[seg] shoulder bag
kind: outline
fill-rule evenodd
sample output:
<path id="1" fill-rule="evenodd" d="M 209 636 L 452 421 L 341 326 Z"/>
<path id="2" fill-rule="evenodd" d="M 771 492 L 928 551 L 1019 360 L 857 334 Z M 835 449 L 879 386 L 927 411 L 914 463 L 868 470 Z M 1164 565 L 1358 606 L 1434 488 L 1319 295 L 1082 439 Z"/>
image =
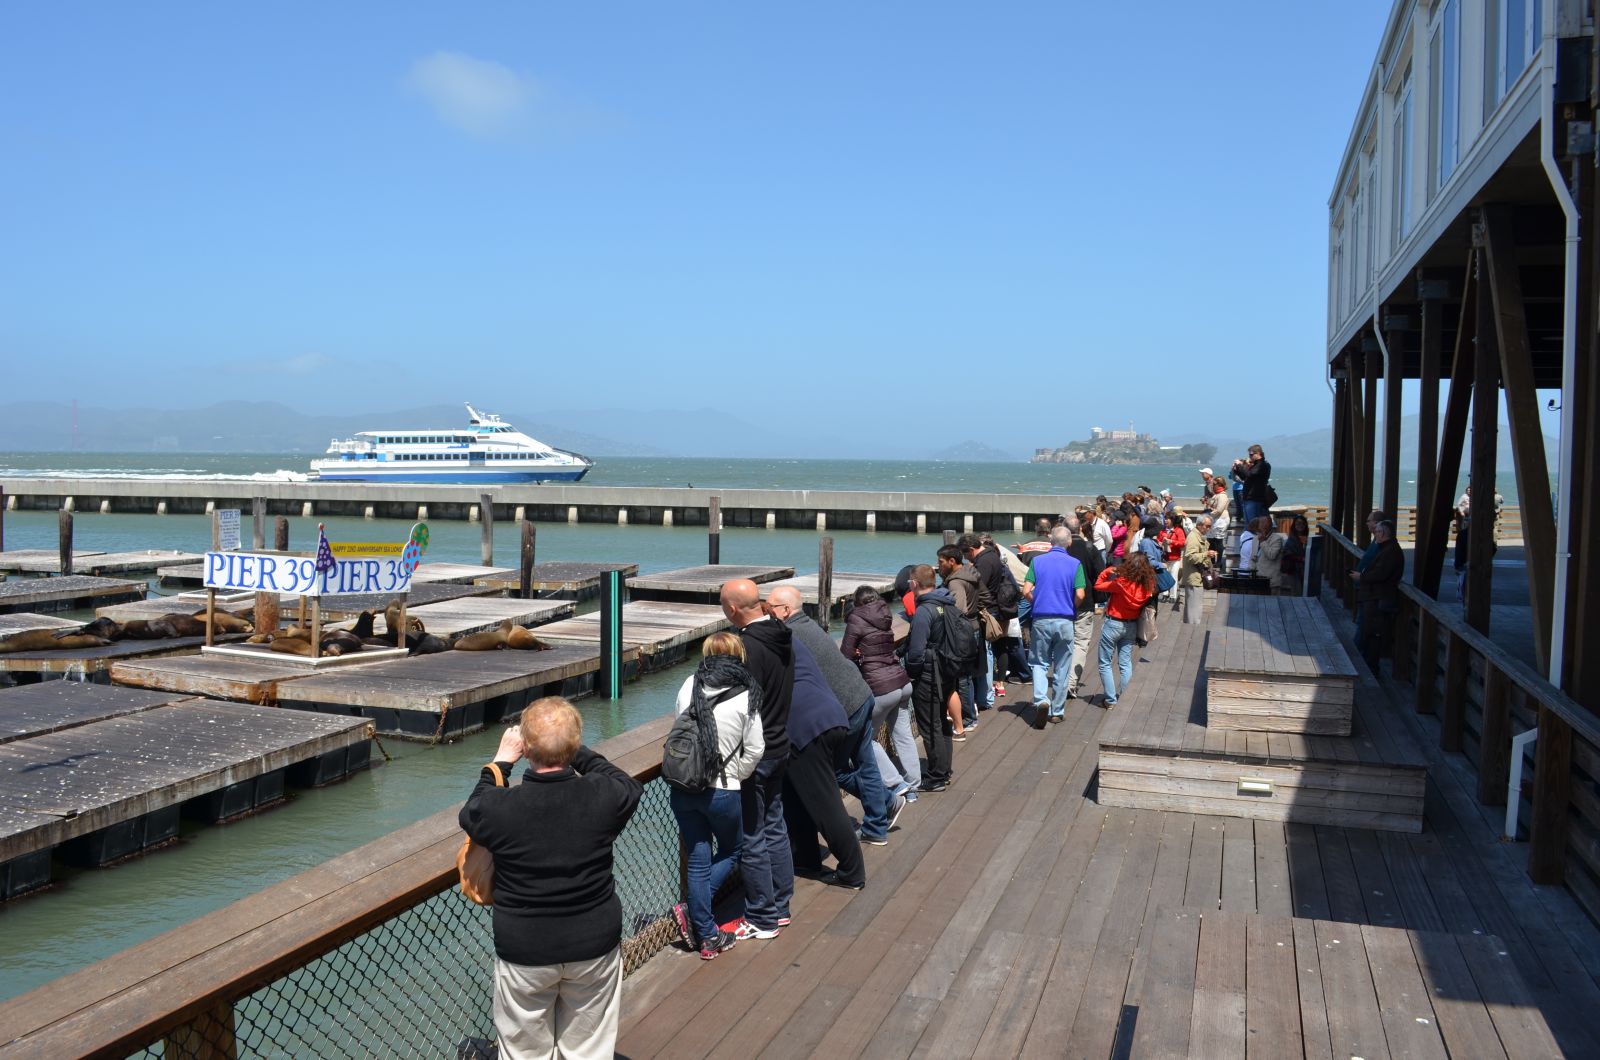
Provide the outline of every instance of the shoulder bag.
<path id="1" fill-rule="evenodd" d="M 467 898 L 480 905 L 493 905 L 493 893 L 494 857 L 488 849 L 475 843 L 469 836 L 458 851 L 456 862 L 460 879 L 459 888 Z M 486 767 L 493 773 L 496 787 L 507 787 L 507 781 L 499 766 L 490 762 Z"/>

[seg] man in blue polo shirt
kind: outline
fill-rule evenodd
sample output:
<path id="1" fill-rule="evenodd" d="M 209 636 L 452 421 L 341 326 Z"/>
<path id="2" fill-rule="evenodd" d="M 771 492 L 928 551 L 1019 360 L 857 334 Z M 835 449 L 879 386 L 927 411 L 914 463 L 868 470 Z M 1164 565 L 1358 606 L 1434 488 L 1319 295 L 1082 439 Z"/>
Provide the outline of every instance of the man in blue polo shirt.
<path id="1" fill-rule="evenodd" d="M 1030 660 L 1033 682 L 1034 726 L 1041 729 L 1047 722 L 1058 723 L 1062 721 L 1071 678 L 1070 671 L 1075 635 L 1075 619 L 1085 602 L 1086 580 L 1081 563 L 1067 552 L 1072 540 L 1071 531 L 1063 525 L 1052 530 L 1050 550 L 1035 557 L 1026 576 L 1023 592 L 1031 601 L 1032 637 Z"/>

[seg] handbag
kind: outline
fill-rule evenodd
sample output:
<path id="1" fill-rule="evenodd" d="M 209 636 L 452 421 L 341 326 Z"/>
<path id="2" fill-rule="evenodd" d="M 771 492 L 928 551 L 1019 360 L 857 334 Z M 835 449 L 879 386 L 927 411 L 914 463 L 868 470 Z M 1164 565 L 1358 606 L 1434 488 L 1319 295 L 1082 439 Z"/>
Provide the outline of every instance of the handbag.
<path id="1" fill-rule="evenodd" d="M 1204 567 L 1201 572 L 1203 590 L 1216 590 L 1218 587 L 1218 574 L 1212 567 Z"/>
<path id="2" fill-rule="evenodd" d="M 1158 593 L 1164 593 L 1170 591 L 1176 584 L 1176 580 L 1165 566 L 1160 566 L 1156 568 L 1156 589 Z"/>
<path id="3" fill-rule="evenodd" d="M 1138 629 L 1137 638 L 1140 644 L 1146 645 L 1155 641 L 1158 637 L 1156 609 L 1152 607 L 1146 607 L 1141 610 L 1138 621 Z"/>
<path id="4" fill-rule="evenodd" d="M 1006 626 L 999 621 L 997 617 L 985 608 L 979 610 L 978 616 L 984 638 L 987 642 L 993 642 L 1002 639 L 1006 636 Z"/>
<path id="5" fill-rule="evenodd" d="M 462 893 L 470 900 L 480 905 L 492 905 L 494 864 L 491 852 L 468 837 L 458 852 L 456 862 Z M 493 775 L 496 787 L 507 787 L 507 782 L 499 766 L 492 762 L 486 765 Z"/>

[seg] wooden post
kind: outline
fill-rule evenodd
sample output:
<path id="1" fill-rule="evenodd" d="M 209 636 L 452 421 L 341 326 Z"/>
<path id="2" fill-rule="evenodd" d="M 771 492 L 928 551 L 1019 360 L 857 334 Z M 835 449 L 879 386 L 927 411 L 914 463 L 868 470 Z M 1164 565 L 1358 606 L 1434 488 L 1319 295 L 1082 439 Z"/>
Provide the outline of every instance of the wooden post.
<path id="1" fill-rule="evenodd" d="M 280 516 L 275 518 L 274 531 L 274 550 L 281 552 L 289 551 L 289 521 L 287 517 Z"/>
<path id="2" fill-rule="evenodd" d="M 825 631 L 830 629 L 833 589 L 833 564 L 834 542 L 832 536 L 824 536 L 819 542 L 819 563 L 817 596 L 818 622 Z"/>
<path id="3" fill-rule="evenodd" d="M 257 632 L 277 632 L 281 619 L 280 598 L 276 592 L 264 592 L 255 594 L 253 626 Z"/>
<path id="4" fill-rule="evenodd" d="M 708 525 L 708 564 L 713 565 L 720 565 L 720 533 L 722 521 L 720 495 L 714 495 L 709 498 Z"/>
<path id="5" fill-rule="evenodd" d="M 1440 747 L 1448 752 L 1461 750 L 1466 703 L 1466 688 L 1469 669 L 1469 650 L 1464 641 L 1453 633 L 1447 631 L 1446 663 L 1443 711 L 1441 715 Z"/>
<path id="6" fill-rule="evenodd" d="M 1418 422 L 1416 513 L 1414 519 L 1414 547 L 1412 577 L 1413 583 L 1420 585 L 1424 542 L 1432 540 L 1431 523 L 1435 513 L 1429 506 L 1433 496 L 1437 469 L 1440 373 L 1442 348 L 1443 304 L 1438 298 L 1426 298 L 1422 304 L 1420 358 L 1420 399 Z"/>
<path id="7" fill-rule="evenodd" d="M 622 632 L 622 617 L 623 607 L 622 592 L 623 582 L 620 570 L 602 571 L 600 589 L 600 664 L 597 694 L 606 699 L 615 700 L 621 698 L 623 681 L 622 664 L 623 645 Z"/>
<path id="8" fill-rule="evenodd" d="M 220 551 L 220 517 L 218 512 L 214 507 L 211 516 L 211 551 L 215 552 Z"/>
<path id="9" fill-rule="evenodd" d="M 311 639 L 312 659 L 320 658 L 320 639 L 321 633 L 320 596 L 312 596 L 311 601 L 311 612 L 312 634 Z"/>
<path id="10" fill-rule="evenodd" d="M 533 522 L 525 520 L 521 524 L 521 541 L 519 575 L 519 592 L 522 599 L 533 599 L 532 579 L 536 563 L 536 528 Z"/>
<path id="11" fill-rule="evenodd" d="M 259 552 L 265 548 L 265 500 L 259 496 L 252 499 L 252 517 L 253 521 L 252 534 L 252 550 Z"/>
<path id="12" fill-rule="evenodd" d="M 481 561 L 483 566 L 493 566 L 493 535 L 494 519 L 492 494 L 482 493 L 479 497 L 479 504 L 481 531 Z"/>
<path id="13" fill-rule="evenodd" d="M 395 648 L 403 648 L 407 646 L 408 624 L 406 615 L 408 600 L 408 593 L 398 596 L 398 604 L 396 628 L 394 633 Z"/>
<path id="14" fill-rule="evenodd" d="M 1435 712 L 1434 701 L 1436 690 L 1439 625 L 1436 619 L 1427 609 L 1420 609 L 1419 620 L 1417 662 L 1414 677 L 1415 709 L 1418 714 L 1431 714 Z"/>
<path id="15" fill-rule="evenodd" d="M 1534 790 L 1530 831 L 1529 876 L 1537 884 L 1560 884 L 1564 881 L 1571 781 L 1572 733 L 1569 725 L 1548 708 L 1539 709 L 1538 736 L 1536 743 Z"/>
<path id="16" fill-rule="evenodd" d="M 74 557 L 73 550 L 73 513 L 64 509 L 58 513 L 59 572 L 63 577 L 73 574 Z"/>
<path id="17" fill-rule="evenodd" d="M 216 604 L 216 592 L 214 588 L 207 588 L 207 597 L 205 631 L 205 646 L 210 647 L 214 645 L 214 624 Z"/>
<path id="18" fill-rule="evenodd" d="M 1507 680 L 1503 674 L 1489 659 L 1484 658 L 1485 669 L 1479 749 L 1478 778 L 1478 800 L 1485 805 L 1503 805 L 1506 798 L 1510 749 L 1510 705 Z"/>
<path id="19" fill-rule="evenodd" d="M 1404 332 L 1391 329 L 1386 336 L 1387 354 L 1385 361 L 1384 398 L 1383 481 L 1381 508 L 1395 521 L 1397 539 L 1399 532 L 1399 493 L 1402 395 L 1404 386 L 1402 352 Z"/>
<path id="20" fill-rule="evenodd" d="M 943 531 L 943 545 L 954 545 L 958 539 L 958 532 L 952 529 L 947 529 Z"/>
<path id="21" fill-rule="evenodd" d="M 1430 498 L 1419 494 L 1419 505 L 1428 505 L 1427 540 L 1419 539 L 1414 554 L 1414 579 L 1419 589 L 1431 596 L 1437 596 L 1447 547 L 1456 484 L 1460 469 L 1470 408 L 1477 315 L 1476 251 L 1469 253 L 1442 434 L 1439 441 L 1436 471 Z"/>
<path id="22" fill-rule="evenodd" d="M 1485 288 L 1487 268 L 1486 255 L 1479 252 L 1479 295 L 1477 302 L 1476 354 L 1474 358 L 1470 476 L 1471 498 L 1465 619 L 1471 627 L 1487 634 L 1490 628 L 1490 600 L 1493 570 L 1493 510 L 1497 448 L 1499 396 L 1499 361 L 1493 298 Z"/>
<path id="23" fill-rule="evenodd" d="M 1553 609 L 1555 528 L 1549 493 L 1549 478 L 1520 277 L 1508 209 L 1503 206 L 1485 206 L 1482 211 L 1501 377 L 1504 381 L 1506 406 L 1519 499 L 1532 618 L 1536 664 L 1541 671 L 1548 669 L 1551 614 Z"/>

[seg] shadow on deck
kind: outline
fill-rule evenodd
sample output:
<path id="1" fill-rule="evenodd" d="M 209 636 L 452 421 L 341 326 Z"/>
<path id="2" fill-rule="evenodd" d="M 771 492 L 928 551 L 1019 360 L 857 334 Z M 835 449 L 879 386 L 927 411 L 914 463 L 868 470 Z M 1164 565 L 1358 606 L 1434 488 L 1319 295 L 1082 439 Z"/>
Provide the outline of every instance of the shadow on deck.
<path id="1" fill-rule="evenodd" d="M 1590 1017 L 1600 1003 L 1600 934 L 1565 891 L 1529 883 L 1522 848 L 1497 840 L 1494 811 L 1479 807 L 1465 760 L 1438 751 L 1436 723 L 1396 704 L 1365 677 L 1397 737 L 1429 763 L 1425 830 L 1421 835 L 1099 806 L 1094 800 L 1100 685 L 1085 674 L 1090 699 L 1070 702 L 1066 723 L 1035 731 L 1021 684 L 956 753 L 954 786 L 907 809 L 887 848 L 867 848 L 869 885 L 859 894 L 798 880 L 793 922 L 776 941 L 747 941 L 710 963 L 678 949 L 665 950 L 626 983 L 619 1056 L 1246 1056 L 1453 1056 L 1600 1055 L 1600 1037 Z M 1143 651 L 1122 711 L 1142 696 L 1196 696 L 1204 627 L 1184 627 L 1164 613 L 1161 638 Z M 1346 619 L 1328 608 L 1347 643 Z"/>

